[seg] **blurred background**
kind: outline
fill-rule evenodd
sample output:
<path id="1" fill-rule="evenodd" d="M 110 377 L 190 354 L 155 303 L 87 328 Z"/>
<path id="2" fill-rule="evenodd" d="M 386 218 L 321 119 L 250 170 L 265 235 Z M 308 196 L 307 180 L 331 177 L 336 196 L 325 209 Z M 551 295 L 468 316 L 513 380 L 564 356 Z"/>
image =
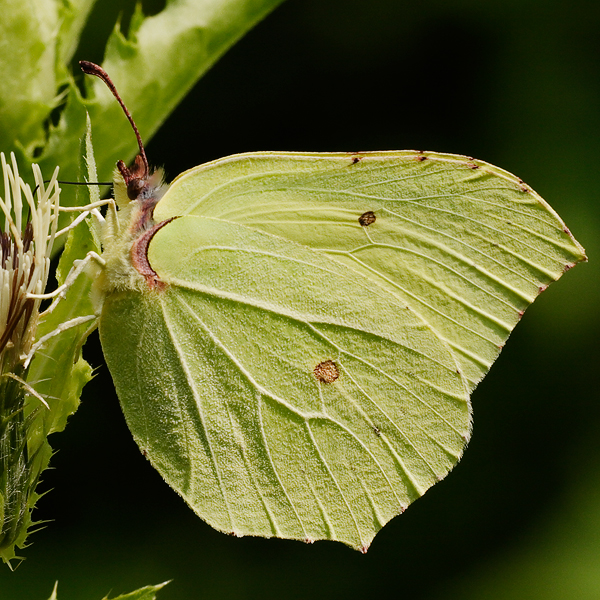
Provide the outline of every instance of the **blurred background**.
<path id="1" fill-rule="evenodd" d="M 128 432 L 96 339 L 89 343 L 86 356 L 98 370 L 67 430 L 50 438 L 57 451 L 42 486 L 50 492 L 40 501 L 36 518 L 53 520 L 34 536 L 16 573 L 0 568 L 0 600 L 46 600 L 58 579 L 60 600 L 95 600 L 170 579 L 174 581 L 158 595 L 161 600 L 347 599 L 356 598 L 551 600 L 600 598 L 600 204 L 600 3 L 589 0 L 467 0 L 415 2 L 388 0 L 288 0 L 237 44 L 199 83 L 146 148 L 152 163 L 165 166 L 170 179 L 189 167 L 229 154 L 255 150 L 333 151 L 415 149 L 462 153 L 488 161 L 520 176 L 553 206 L 586 249 L 591 262 L 569 272 L 530 307 L 492 370 L 474 393 L 474 434 L 463 459 L 451 475 L 384 528 L 364 556 L 338 544 L 321 542 L 311 546 L 282 540 L 237 539 L 217 533 L 194 516 L 141 455 Z M 76 58 L 102 62 L 101 49 L 120 10 L 125 28 L 134 2 L 101 0 Z M 146 13 L 161 10 L 159 2 L 143 2 Z"/>

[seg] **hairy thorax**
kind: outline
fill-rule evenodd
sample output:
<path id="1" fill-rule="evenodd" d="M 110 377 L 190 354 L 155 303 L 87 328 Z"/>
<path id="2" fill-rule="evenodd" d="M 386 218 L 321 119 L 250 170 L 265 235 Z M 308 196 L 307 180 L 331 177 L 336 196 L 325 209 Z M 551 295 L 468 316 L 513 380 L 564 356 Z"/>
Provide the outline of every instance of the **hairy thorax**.
<path id="1" fill-rule="evenodd" d="M 165 192 L 168 186 L 162 182 L 163 176 L 162 171 L 156 171 L 147 181 L 139 196 L 133 200 L 129 200 L 127 192 L 119 173 L 115 173 L 115 200 L 118 210 L 108 212 L 102 233 L 102 254 L 105 264 L 95 276 L 92 289 L 92 298 L 97 313 L 101 312 L 103 298 L 116 292 L 136 291 L 143 293 L 156 286 L 157 277 L 147 260 L 147 248 L 152 233 L 158 229 L 153 217 L 153 209 Z"/>

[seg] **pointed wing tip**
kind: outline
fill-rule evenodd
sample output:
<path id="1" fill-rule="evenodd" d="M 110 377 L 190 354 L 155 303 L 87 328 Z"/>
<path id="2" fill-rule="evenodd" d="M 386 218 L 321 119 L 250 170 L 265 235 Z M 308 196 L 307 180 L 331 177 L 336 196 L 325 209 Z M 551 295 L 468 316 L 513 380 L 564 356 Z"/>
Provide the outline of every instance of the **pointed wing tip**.
<path id="1" fill-rule="evenodd" d="M 368 550 L 370 547 L 370 542 L 368 543 L 366 543 L 357 548 L 358 551 L 362 554 L 366 554 Z"/>

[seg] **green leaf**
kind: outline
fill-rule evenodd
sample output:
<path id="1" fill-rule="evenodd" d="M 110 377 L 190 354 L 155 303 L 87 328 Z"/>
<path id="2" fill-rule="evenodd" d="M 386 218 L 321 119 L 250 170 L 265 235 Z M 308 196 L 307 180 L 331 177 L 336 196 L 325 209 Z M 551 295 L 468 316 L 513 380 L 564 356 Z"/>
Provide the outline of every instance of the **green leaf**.
<path id="1" fill-rule="evenodd" d="M 133 592 L 121 595 L 110 600 L 156 600 L 157 593 L 170 582 L 165 582 L 160 584 L 143 587 Z M 56 582 L 51 596 L 48 600 L 58 600 L 57 589 L 58 582 Z M 108 595 L 102 600 L 109 600 Z"/>
<path id="2" fill-rule="evenodd" d="M 137 123 L 143 138 L 147 142 L 200 77 L 245 33 L 279 4 L 283 0 L 170 0 L 162 12 L 154 16 L 144 18 L 139 7 L 133 18 L 128 36 L 123 35 L 118 24 L 109 40 L 103 65 L 111 77 Z M 94 127 L 95 151 L 100 180 L 108 181 L 118 159 L 129 160 L 137 151 L 136 140 L 120 107 L 102 82 L 88 78 L 89 99 L 82 100 L 75 86 L 71 81 L 67 104 L 57 127 L 51 128 L 47 146 L 39 163 L 43 171 L 60 164 L 62 179 L 74 180 L 77 173 L 78 144 L 85 127 L 85 110 L 89 111 Z M 73 205 L 74 199 L 65 194 L 65 202 Z"/>
<path id="3" fill-rule="evenodd" d="M 44 122 L 55 105 L 58 84 L 56 72 L 56 32 L 60 25 L 58 6 L 57 0 L 41 0 L 34 2 L 24 2 L 17 0 L 2 0 L 0 6 L 2 17 L 0 21 L 0 71 L 2 82 L 0 89 L 0 138 L 3 152 L 15 150 L 21 144 L 30 152 L 44 141 Z"/>
<path id="4" fill-rule="evenodd" d="M 68 82 L 67 66 L 77 46 L 81 33 L 95 0 L 37 0 L 33 3 L 10 0 L 1 0 L 0 5 L 2 16 L 0 23 L 0 73 L 2 80 L 0 91 L 0 139 L 4 153 L 21 150 L 31 159 L 36 148 L 44 146 L 46 139 L 45 124 L 51 112 L 60 102 L 59 87 Z"/>
<path id="5" fill-rule="evenodd" d="M 59 13 L 61 26 L 57 41 L 58 53 L 57 61 L 59 65 L 64 65 L 65 70 L 67 65 L 72 58 L 75 51 L 79 43 L 82 32 L 96 0 L 63 0 L 59 5 Z"/>
<path id="6" fill-rule="evenodd" d="M 74 181 L 77 177 L 79 141 L 84 136 L 86 107 L 92 116 L 96 130 L 96 152 L 101 180 L 108 181 L 117 160 L 132 158 L 138 148 L 128 123 L 110 94 L 99 82 L 90 85 L 91 99 L 83 100 L 67 69 L 95 0 L 41 0 L 34 5 L 13 0 L 0 0 L 0 74 L 3 84 L 0 90 L 0 144 L 4 152 L 15 151 L 19 157 L 30 162 L 38 162 L 43 172 L 50 172 L 60 164 L 62 179 Z M 118 22 L 108 42 L 104 63 L 136 119 L 145 141 L 149 139 L 196 82 L 228 48 L 283 0 L 170 0 L 162 13 L 145 18 L 139 5 L 125 37 Z M 58 125 L 50 124 L 50 112 L 64 102 Z M 63 191 L 62 205 L 74 205 L 76 200 L 72 189 Z"/>
<path id="7" fill-rule="evenodd" d="M 68 417 L 76 411 L 83 387 L 92 379 L 92 369 L 82 357 L 82 346 L 90 330 L 90 322 L 66 329 L 48 340 L 42 351 L 37 352 L 29 368 L 28 379 L 38 392 L 45 397 L 50 409 L 39 412 L 29 442 L 30 449 L 35 449 L 42 444 L 50 433 L 64 430 Z M 90 296 L 92 279 L 85 271 L 72 284 L 53 312 L 41 318 L 38 327 L 37 340 L 56 330 L 63 324 L 73 319 L 94 314 L 94 307 Z M 76 261 L 81 260 L 90 252 L 100 253 L 100 245 L 91 223 L 88 218 L 70 232 L 56 271 L 57 283 L 62 286 Z M 79 179 L 96 180 L 96 171 L 91 139 L 90 120 L 79 154 L 84 165 L 84 176 Z M 98 189 L 93 187 L 78 187 L 79 192 L 86 197 L 79 204 L 98 201 Z M 37 401 L 30 397 L 29 410 L 33 410 Z"/>
<path id="8" fill-rule="evenodd" d="M 121 595 L 110 600 L 156 600 L 156 594 L 165 586 L 169 583 L 168 581 L 157 585 L 146 586 L 135 591 L 127 594 Z M 103 599 L 104 600 L 108 600 L 108 596 Z"/>
<path id="9" fill-rule="evenodd" d="M 57 593 L 58 581 L 56 581 L 54 586 L 52 594 L 49 600 L 57 600 Z"/>
<path id="10" fill-rule="evenodd" d="M 36 420 L 40 426 L 35 430 L 40 439 L 54 432 L 63 430 L 67 419 L 78 407 L 82 388 L 92 377 L 91 368 L 81 356 L 81 349 L 91 323 L 85 323 L 64 331 L 47 342 L 43 350 L 37 352 L 31 364 L 28 379 L 38 393 L 44 396 L 51 410 L 42 411 Z M 90 298 L 91 279 L 83 273 L 67 292 L 67 296 L 49 316 L 41 318 L 38 330 L 38 338 L 50 333 L 69 320 L 82 316 L 93 315 L 94 311 Z M 84 257 L 87 249 L 92 250 L 96 248 L 89 222 L 84 221 L 70 235 L 59 265 L 58 273 L 67 272 L 74 260 L 78 260 Z M 30 445 L 36 446 L 35 438 L 30 438 Z"/>
<path id="11" fill-rule="evenodd" d="M 378 530 L 449 472 L 459 459 L 470 434 L 470 391 L 488 370 L 525 309 L 543 289 L 586 255 L 551 208 L 521 180 L 491 165 L 460 156 L 408 151 L 349 154 L 256 153 L 229 157 L 192 169 L 177 178 L 153 210 L 156 227 L 147 232 L 134 202 L 121 215 L 121 230 L 128 232 L 105 244 L 106 271 L 97 284 L 105 299 L 100 322 L 101 341 L 128 424 L 140 448 L 166 480 L 200 516 L 217 529 L 237 535 L 275 536 L 303 540 L 332 539 L 365 552 Z"/>

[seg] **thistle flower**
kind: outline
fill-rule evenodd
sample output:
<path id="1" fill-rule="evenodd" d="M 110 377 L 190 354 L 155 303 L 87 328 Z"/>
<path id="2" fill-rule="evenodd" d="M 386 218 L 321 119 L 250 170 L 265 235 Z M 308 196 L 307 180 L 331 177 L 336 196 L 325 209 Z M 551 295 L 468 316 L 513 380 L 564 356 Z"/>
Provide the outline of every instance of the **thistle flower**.
<path id="1" fill-rule="evenodd" d="M 50 258 L 57 229 L 59 206 L 59 189 L 56 181 L 57 169 L 48 187 L 45 187 L 40 169 L 37 165 L 33 165 L 33 172 L 36 184 L 37 203 L 31 188 L 20 178 L 14 154 L 11 157 L 12 167 L 7 164 L 4 154 L 0 152 L 0 159 L 3 173 L 5 194 L 4 199 L 0 198 L 0 208 L 3 214 L 4 225 L 0 237 L 1 258 L 0 265 L 0 367 L 2 373 L 13 370 L 30 352 L 34 339 L 41 300 L 30 296 L 42 294 L 46 288 L 50 266 Z M 24 211 L 28 213 L 28 219 L 23 226 Z"/>
<path id="2" fill-rule="evenodd" d="M 41 299 L 35 296 L 43 293 L 47 284 L 50 266 L 50 258 L 57 230 L 59 207 L 59 190 L 56 170 L 50 183 L 46 188 L 39 168 L 33 164 L 33 173 L 36 186 L 34 191 L 20 177 L 15 157 L 11 154 L 11 165 L 7 164 L 4 154 L 0 153 L 4 185 L 4 196 L 0 198 L 0 292 L 0 557 L 6 561 L 14 557 L 15 546 L 22 547 L 31 523 L 31 512 L 38 495 L 34 492 L 40 473 L 33 467 L 34 459 L 28 448 L 28 434 L 36 412 L 24 415 L 25 398 L 29 393 L 44 402 L 26 381 L 27 377 L 26 361 L 34 346 Z"/>

